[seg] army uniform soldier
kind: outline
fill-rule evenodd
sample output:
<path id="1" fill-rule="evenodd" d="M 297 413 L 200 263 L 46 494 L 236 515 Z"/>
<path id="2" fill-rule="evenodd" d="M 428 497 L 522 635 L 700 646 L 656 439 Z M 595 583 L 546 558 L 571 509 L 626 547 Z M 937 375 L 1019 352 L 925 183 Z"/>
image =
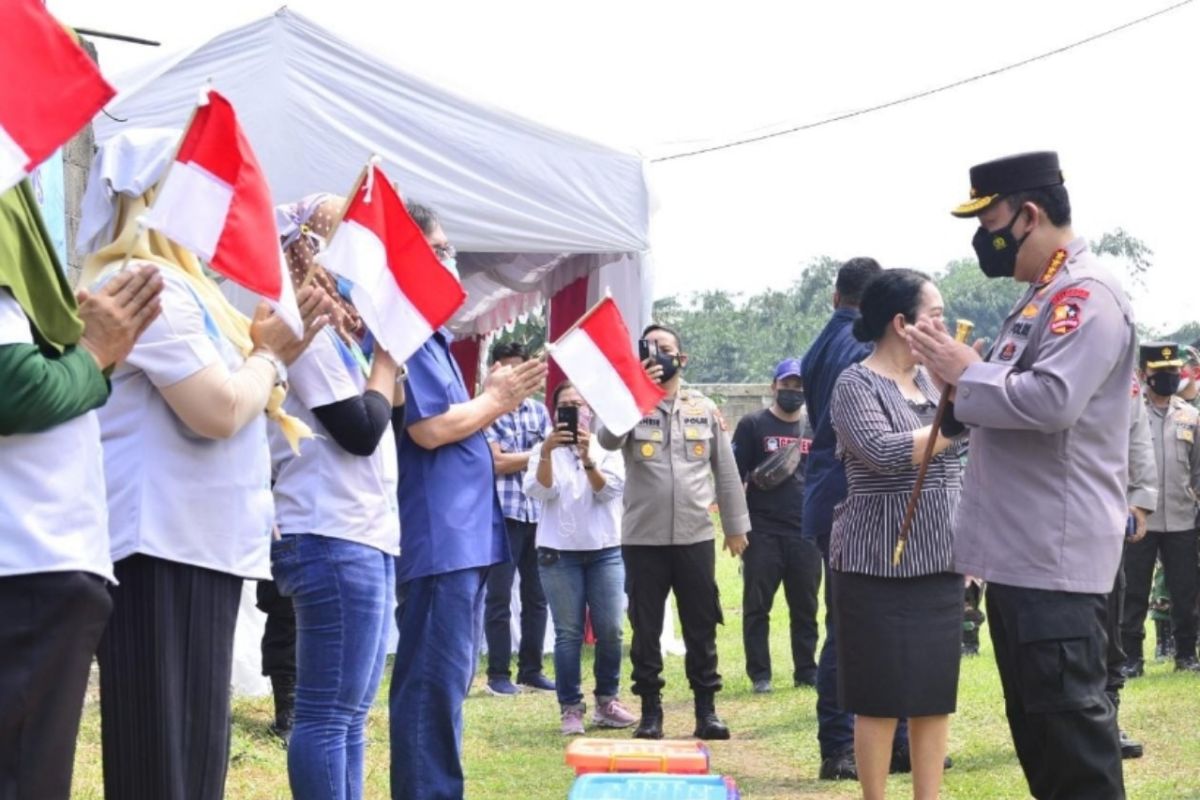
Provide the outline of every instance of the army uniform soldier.
<path id="1" fill-rule="evenodd" d="M 1175 669 L 1181 671 L 1200 672 L 1200 663 L 1197 659 L 1197 531 L 1196 527 L 1197 495 L 1200 490 L 1200 447 L 1196 442 L 1200 419 L 1200 412 L 1177 395 L 1183 363 L 1177 343 L 1153 342 L 1141 346 L 1139 363 L 1147 386 L 1146 401 L 1158 475 L 1157 508 L 1147 524 L 1148 533 L 1143 539 L 1127 544 L 1125 553 L 1127 589 L 1122 627 L 1123 646 L 1127 656 L 1126 675 L 1134 678 L 1142 673 L 1144 629 L 1156 557 L 1161 560 L 1170 597 L 1175 645 Z"/>
<path id="2" fill-rule="evenodd" d="M 632 633 L 631 650 L 633 692 L 642 700 L 642 716 L 634 735 L 639 738 L 663 738 L 661 639 L 668 591 L 675 591 L 686 650 L 685 670 L 695 699 L 696 738 L 727 739 L 730 731 L 715 713 L 714 696 L 721 686 L 716 647 L 716 626 L 723 621 L 715 577 L 714 529 L 708 511 L 715 498 L 719 505 L 726 547 L 736 557 L 746 549 L 750 525 L 745 497 L 729 437 L 714 403 L 698 392 L 681 387 L 681 371 L 687 360 L 676 332 L 653 324 L 642 335 L 657 345 L 657 362 L 646 366 L 650 375 L 661 383 L 668 396 L 628 434 L 616 436 L 601 426 L 596 437 L 605 450 L 622 450 L 626 467 L 622 545 Z"/>
<path id="3" fill-rule="evenodd" d="M 973 245 L 987 277 L 1009 277 L 1029 284 L 985 358 L 929 322 L 920 322 L 909 338 L 916 353 L 939 379 L 952 387 L 953 408 L 946 429 L 970 427 L 971 451 L 955 525 L 956 570 L 988 581 L 987 613 L 1015 748 L 1034 798 L 1125 798 L 1115 708 L 1106 696 L 1106 600 L 1116 576 L 1128 510 L 1126 491 L 1129 433 L 1129 420 L 1130 383 L 1136 352 L 1136 337 L 1130 305 L 1119 285 L 1072 232 L 1069 201 L 1056 153 L 1042 152 L 1004 158 L 971 168 L 972 200 L 954 209 L 955 216 L 980 218 Z"/>

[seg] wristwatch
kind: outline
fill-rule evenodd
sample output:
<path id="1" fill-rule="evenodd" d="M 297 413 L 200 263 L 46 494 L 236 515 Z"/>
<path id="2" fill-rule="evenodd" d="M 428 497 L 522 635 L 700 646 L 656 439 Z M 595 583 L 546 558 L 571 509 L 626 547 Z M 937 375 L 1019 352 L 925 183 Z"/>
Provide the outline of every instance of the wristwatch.
<path id="1" fill-rule="evenodd" d="M 272 353 L 261 350 L 256 350 L 251 353 L 251 357 L 258 357 L 271 363 L 275 370 L 276 374 L 275 386 L 286 386 L 288 374 L 286 366 L 284 362 Z"/>

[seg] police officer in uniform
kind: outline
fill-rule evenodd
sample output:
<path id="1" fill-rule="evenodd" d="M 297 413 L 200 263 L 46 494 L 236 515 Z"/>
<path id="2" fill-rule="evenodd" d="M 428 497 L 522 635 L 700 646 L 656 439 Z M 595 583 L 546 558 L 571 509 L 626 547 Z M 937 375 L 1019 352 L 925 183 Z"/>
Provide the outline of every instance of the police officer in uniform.
<path id="1" fill-rule="evenodd" d="M 1182 360 L 1179 346 L 1171 342 L 1152 342 L 1141 345 L 1139 362 L 1147 388 L 1145 399 L 1158 474 L 1157 508 L 1149 520 L 1146 538 L 1127 544 L 1125 556 L 1127 589 L 1121 632 L 1127 658 L 1126 677 L 1142 675 L 1144 630 L 1155 560 L 1161 560 L 1172 605 L 1176 671 L 1200 672 L 1197 650 L 1197 495 L 1200 490 L 1200 448 L 1195 444 L 1200 422 L 1198 410 L 1176 395 L 1181 379 Z"/>
<path id="2" fill-rule="evenodd" d="M 1125 797 L 1115 710 L 1106 695 L 1106 597 L 1114 585 L 1128 509 L 1126 494 L 1129 425 L 1113 422 L 1128 419 L 1136 340 L 1132 310 L 1119 285 L 1072 232 L 1069 200 L 1055 152 L 1037 152 L 999 159 L 971 168 L 972 199 L 954 210 L 955 216 L 980 219 L 973 245 L 987 277 L 1007 277 L 1030 285 L 1007 318 L 986 358 L 926 321 L 909 336 L 914 350 L 937 378 L 952 387 L 953 407 L 946 430 L 965 424 L 970 430 L 971 451 L 955 527 L 956 570 L 988 581 L 987 612 L 1013 740 L 1033 797 L 1108 800 Z"/>
<path id="3" fill-rule="evenodd" d="M 634 737 L 657 739 L 663 738 L 661 637 L 668 591 L 675 591 L 686 650 L 685 670 L 695 699 L 696 738 L 729 739 L 729 730 L 715 712 L 714 695 L 721 687 L 721 677 L 717 670 L 716 625 L 723 621 L 715 577 L 714 529 L 708 511 L 715 498 L 720 508 L 725 548 L 738 557 L 747 548 L 750 525 L 746 501 L 729 437 L 715 404 L 697 391 L 681 387 L 681 371 L 687 361 L 677 332 L 652 324 L 642 336 L 658 347 L 656 361 L 647 363 L 647 371 L 665 389 L 667 397 L 628 433 L 618 437 L 601 426 L 596 435 L 604 449 L 622 451 L 626 467 L 622 543 L 632 633 L 631 650 L 633 692 L 642 700 L 642 715 Z"/>

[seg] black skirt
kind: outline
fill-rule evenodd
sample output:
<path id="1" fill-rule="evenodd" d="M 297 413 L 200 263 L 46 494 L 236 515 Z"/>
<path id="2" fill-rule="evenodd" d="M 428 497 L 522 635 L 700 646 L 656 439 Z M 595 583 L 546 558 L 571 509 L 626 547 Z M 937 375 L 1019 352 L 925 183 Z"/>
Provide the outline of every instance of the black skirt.
<path id="1" fill-rule="evenodd" d="M 914 578 L 886 578 L 833 570 L 832 587 L 838 663 L 838 699 L 843 710 L 850 713 L 883 718 L 914 717 L 950 714 L 955 711 L 961 653 L 964 605 L 964 580 L 960 574 L 944 573 Z"/>

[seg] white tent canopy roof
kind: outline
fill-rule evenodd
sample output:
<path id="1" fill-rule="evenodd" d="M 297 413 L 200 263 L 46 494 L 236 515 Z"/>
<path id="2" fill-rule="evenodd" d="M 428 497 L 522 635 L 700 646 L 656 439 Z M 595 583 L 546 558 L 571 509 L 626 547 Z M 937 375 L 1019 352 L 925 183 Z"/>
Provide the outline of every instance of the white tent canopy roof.
<path id="1" fill-rule="evenodd" d="M 541 303 L 560 287 L 607 264 L 622 263 L 646 276 L 639 282 L 649 297 L 644 259 L 648 249 L 650 202 L 642 157 L 562 133 L 433 86 L 351 46 L 327 30 L 285 7 L 273 14 L 115 78 L 120 95 L 94 123 L 98 142 L 130 127 L 183 127 L 207 82 L 231 100 L 266 173 L 276 202 L 292 201 L 315 191 L 346 193 L 371 154 L 377 153 L 402 194 L 435 208 L 457 249 L 470 300 L 453 325 L 459 332 L 485 333 Z"/>

